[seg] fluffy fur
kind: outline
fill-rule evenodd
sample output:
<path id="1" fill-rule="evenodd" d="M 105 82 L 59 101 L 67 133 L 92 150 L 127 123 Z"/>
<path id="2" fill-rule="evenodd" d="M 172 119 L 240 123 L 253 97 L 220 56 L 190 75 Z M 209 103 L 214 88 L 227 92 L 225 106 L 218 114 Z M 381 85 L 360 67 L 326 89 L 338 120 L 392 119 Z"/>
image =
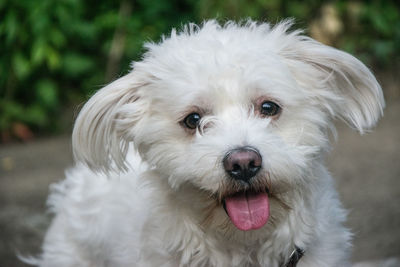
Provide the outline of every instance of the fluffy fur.
<path id="1" fill-rule="evenodd" d="M 145 43 L 147 50 L 141 61 L 133 63 L 131 72 L 98 91 L 83 107 L 76 121 L 73 133 L 73 148 L 77 165 L 68 171 L 64 181 L 53 186 L 49 204 L 56 215 L 45 239 L 42 255 L 37 264 L 44 267 L 55 266 L 280 266 L 287 261 L 295 245 L 305 250 L 305 256 L 298 262 L 299 267 L 349 266 L 351 233 L 342 225 L 346 216 L 334 187 L 333 181 L 324 164 L 324 157 L 330 146 L 329 135 L 334 132 L 333 119 L 340 118 L 362 133 L 374 126 L 381 114 L 384 104 L 381 88 L 371 72 L 358 60 L 349 54 L 321 44 L 297 31 L 290 31 L 291 21 L 284 21 L 272 27 L 266 23 L 247 22 L 242 24 L 229 22 L 222 26 L 214 21 L 208 21 L 199 26 L 189 24 L 180 32 L 174 31 L 159 43 Z M 230 149 L 248 145 L 258 149 L 263 159 L 262 169 L 250 187 L 268 187 L 270 200 L 270 218 L 266 225 L 258 230 L 244 231 L 238 230 L 229 219 L 222 205 L 224 197 L 243 189 L 224 172 L 221 160 Z M 282 107 L 281 114 L 275 118 L 259 116 L 259 102 L 264 99 L 273 100 Z M 191 111 L 203 115 L 199 127 L 193 131 L 186 128 L 181 122 Z"/>

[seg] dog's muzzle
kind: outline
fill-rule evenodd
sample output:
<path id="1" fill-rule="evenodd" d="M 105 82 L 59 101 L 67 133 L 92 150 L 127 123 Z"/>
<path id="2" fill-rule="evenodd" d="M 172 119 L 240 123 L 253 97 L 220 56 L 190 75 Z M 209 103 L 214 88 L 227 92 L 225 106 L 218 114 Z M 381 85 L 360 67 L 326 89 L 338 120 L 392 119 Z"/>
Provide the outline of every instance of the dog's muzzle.
<path id="1" fill-rule="evenodd" d="M 257 191 L 251 188 L 251 180 L 260 171 L 262 164 L 262 158 L 258 150 L 252 147 L 247 146 L 234 149 L 228 152 L 223 159 L 223 165 L 226 173 L 237 182 L 244 183 L 246 184 L 246 189 L 227 196 L 224 199 L 224 208 L 233 224 L 239 229 L 245 231 L 259 229 L 267 223 L 269 216 L 269 199 L 266 191 Z"/>

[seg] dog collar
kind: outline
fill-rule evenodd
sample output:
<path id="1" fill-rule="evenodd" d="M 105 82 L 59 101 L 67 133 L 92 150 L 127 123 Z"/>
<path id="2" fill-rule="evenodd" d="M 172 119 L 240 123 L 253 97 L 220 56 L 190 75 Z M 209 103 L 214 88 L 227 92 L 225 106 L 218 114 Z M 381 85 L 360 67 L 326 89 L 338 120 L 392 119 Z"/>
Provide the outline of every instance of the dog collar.
<path id="1" fill-rule="evenodd" d="M 295 248 L 291 254 L 287 263 L 282 266 L 285 267 L 296 267 L 299 260 L 303 257 L 304 253 L 304 250 L 300 249 L 299 247 L 295 246 Z"/>

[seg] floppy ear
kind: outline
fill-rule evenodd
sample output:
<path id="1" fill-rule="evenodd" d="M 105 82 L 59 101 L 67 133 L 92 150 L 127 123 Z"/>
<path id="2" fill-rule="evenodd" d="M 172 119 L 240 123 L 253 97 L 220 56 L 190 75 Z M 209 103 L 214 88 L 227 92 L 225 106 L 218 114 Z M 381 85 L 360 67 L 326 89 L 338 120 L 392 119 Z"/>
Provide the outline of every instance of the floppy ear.
<path id="1" fill-rule="evenodd" d="M 301 82 L 303 87 L 315 87 L 314 93 L 321 99 L 324 99 L 326 107 L 334 117 L 339 117 L 362 133 L 375 125 L 377 121 L 383 114 L 383 109 L 385 104 L 381 87 L 372 73 L 362 62 L 349 54 L 331 47 L 322 44 L 308 37 L 300 35 L 297 32 L 289 34 L 289 38 L 295 38 L 281 52 L 285 57 L 291 59 L 289 65 L 293 66 L 293 72 L 297 79 Z"/>
<path id="2" fill-rule="evenodd" d="M 132 129 L 137 122 L 143 115 L 145 109 L 137 91 L 144 83 L 137 80 L 136 75 L 133 70 L 132 72 L 120 78 L 101 89 L 94 95 L 89 100 L 83 107 L 78 116 L 75 123 L 72 136 L 72 143 L 74 156 L 77 161 L 83 162 L 89 166 L 92 170 L 107 172 L 111 170 L 116 171 L 127 170 L 127 165 L 125 159 L 126 154 L 129 147 L 129 142 L 133 140 Z"/>

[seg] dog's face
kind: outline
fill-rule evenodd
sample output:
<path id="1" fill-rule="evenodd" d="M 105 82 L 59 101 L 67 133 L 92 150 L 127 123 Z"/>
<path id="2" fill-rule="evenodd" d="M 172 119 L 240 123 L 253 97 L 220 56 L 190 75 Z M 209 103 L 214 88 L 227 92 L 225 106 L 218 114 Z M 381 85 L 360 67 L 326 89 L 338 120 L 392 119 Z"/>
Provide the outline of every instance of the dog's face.
<path id="1" fill-rule="evenodd" d="M 270 29 L 268 24 L 238 26 L 232 23 L 222 27 L 211 21 L 199 29 L 190 27 L 180 34 L 172 33 L 171 37 L 158 44 L 147 44 L 148 51 L 141 62 L 135 63 L 133 71 L 101 90 L 86 104 L 76 122 L 73 139 L 76 157 L 86 162 L 94 169 L 124 169 L 127 144 L 132 141 L 144 160 L 167 179 L 171 187 L 177 189 L 183 184 L 190 184 L 207 193 L 219 203 L 224 205 L 234 225 L 243 230 L 255 229 L 264 225 L 269 218 L 269 206 L 271 197 L 308 187 L 312 182 L 313 173 L 321 155 L 328 147 L 328 133 L 333 128 L 331 120 L 337 117 L 342 118 L 361 132 L 374 125 L 381 113 L 384 103 L 381 89 L 373 76 L 363 64 L 350 55 L 320 44 L 295 32 L 287 33 L 290 23 L 282 23 Z"/>

